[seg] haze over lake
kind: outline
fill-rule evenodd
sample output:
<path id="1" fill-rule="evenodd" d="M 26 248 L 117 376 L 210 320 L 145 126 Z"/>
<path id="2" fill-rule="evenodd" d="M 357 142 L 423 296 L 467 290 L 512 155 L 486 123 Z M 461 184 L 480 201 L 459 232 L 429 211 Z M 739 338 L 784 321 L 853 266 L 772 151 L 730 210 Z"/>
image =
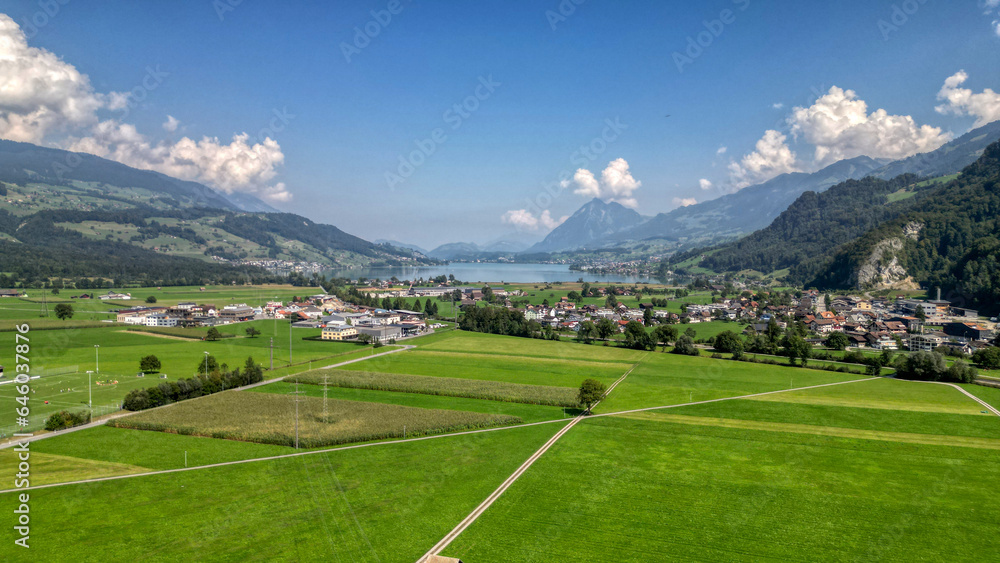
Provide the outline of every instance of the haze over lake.
<path id="1" fill-rule="evenodd" d="M 394 276 L 400 279 L 432 278 L 442 275 L 454 275 L 459 281 L 478 282 L 499 282 L 520 283 L 543 282 L 574 282 L 582 278 L 589 282 L 612 283 L 639 283 L 656 281 L 646 276 L 631 276 L 611 274 L 605 275 L 570 270 L 567 264 L 455 263 L 445 265 L 422 267 L 394 267 L 339 269 L 326 272 L 328 276 L 356 279 L 360 277 L 386 279 Z"/>

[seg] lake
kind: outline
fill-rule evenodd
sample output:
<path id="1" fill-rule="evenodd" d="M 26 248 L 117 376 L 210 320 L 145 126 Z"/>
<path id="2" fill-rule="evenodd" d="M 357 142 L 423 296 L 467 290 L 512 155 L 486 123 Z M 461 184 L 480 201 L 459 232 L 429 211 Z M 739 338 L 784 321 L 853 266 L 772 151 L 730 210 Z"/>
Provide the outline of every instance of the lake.
<path id="1" fill-rule="evenodd" d="M 370 279 L 389 279 L 394 276 L 399 279 L 428 279 L 443 275 L 454 275 L 456 279 L 465 282 L 496 282 L 519 283 L 546 282 L 574 282 L 581 278 L 588 282 L 627 284 L 648 282 L 655 284 L 655 280 L 643 276 L 603 275 L 569 270 L 568 264 L 550 264 L 472 263 L 452 263 L 447 265 L 420 267 L 395 267 L 340 269 L 325 272 L 327 276 L 355 279 L 362 277 Z"/>

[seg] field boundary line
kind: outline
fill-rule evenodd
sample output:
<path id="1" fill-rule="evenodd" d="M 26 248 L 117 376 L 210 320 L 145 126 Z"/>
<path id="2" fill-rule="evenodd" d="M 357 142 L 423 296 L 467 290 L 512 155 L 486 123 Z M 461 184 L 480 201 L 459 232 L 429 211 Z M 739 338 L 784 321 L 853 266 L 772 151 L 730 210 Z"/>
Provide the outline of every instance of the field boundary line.
<path id="1" fill-rule="evenodd" d="M 438 555 L 472 524 L 511 486 L 541 457 L 564 435 L 578 423 L 585 418 L 585 413 L 581 413 L 548 440 L 478 506 L 424 555 L 418 559 L 417 563 L 422 563 L 434 556 Z M 607 389 L 598 402 L 590 407 L 596 406 L 642 362 L 637 362 Z"/>
<path id="2" fill-rule="evenodd" d="M 56 436 L 60 436 L 98 426 L 114 419 L 133 415 L 139 412 L 147 412 L 157 409 L 169 408 L 179 403 L 175 402 L 142 411 L 122 411 L 83 425 L 30 437 L 19 440 L 11 440 L 0 445 L 0 450 L 14 447 L 22 443 L 28 443 Z M 405 351 L 417 347 L 414 345 L 405 345 L 405 346 L 377 354 L 347 361 L 316 369 L 327 369 L 362 361 L 389 354 Z M 287 374 L 287 375 L 232 389 L 225 390 L 221 392 L 241 391 L 253 389 L 265 385 L 281 381 L 287 378 L 298 374 Z M 196 400 L 209 395 L 205 395 L 186 400 Z"/>
<path id="3" fill-rule="evenodd" d="M 1000 416 L 1000 410 L 994 407 L 990 404 L 964 389 L 956 384 L 947 382 L 928 381 L 910 380 L 904 380 L 900 379 L 900 381 L 909 381 L 915 383 L 928 383 L 949 386 L 954 388 L 975 401 L 981 405 L 994 415 Z"/>
<path id="4" fill-rule="evenodd" d="M 350 445 L 271 456 L 180 468 L 167 469 L 141 473 L 103 477 L 33 486 L 25 488 L 0 490 L 0 494 L 99 482 L 127 479 L 198 470 L 257 462 L 270 461 L 363 448 L 423 441 L 450 437 L 501 431 L 550 424 L 566 423 L 566 419 L 555 419 L 522 424 L 418 437 Z M 592 414 L 584 418 L 606 417 L 629 413 L 673 408 L 696 405 L 711 402 L 742 399 L 767 394 L 782 393 L 870 380 L 863 379 L 799 388 L 795 388 L 757 394 L 729 397 L 704 401 L 599 414 Z M 73 429 L 62 432 L 43 435 L 37 438 L 61 435 Z M 2 447 L 17 446 L 16 442 Z M 102 420 L 93 425 L 103 424 Z M 579 416 L 572 420 L 583 419 Z M 75 429 L 84 429 L 83 425 Z"/>
<path id="5" fill-rule="evenodd" d="M 731 397 L 725 397 L 666 406 L 650 407 L 590 415 L 590 418 L 611 416 L 642 412 L 675 408 L 713 403 L 741 399 L 749 399 L 757 397 L 790 392 L 808 390 L 832 386 L 876 380 L 881 378 L 875 377 L 845 381 L 795 388 L 786 389 Z"/>
<path id="6" fill-rule="evenodd" d="M 521 428 L 546 424 L 565 422 L 566 418 L 492 428 L 464 431 L 455 433 L 439 434 L 414 438 L 401 439 L 341 446 L 337 447 L 256 458 L 244 459 L 190 467 L 168 469 L 125 475 L 112 476 L 33 486 L 17 489 L 8 489 L 0 490 L 0 494 L 99 482 L 184 472 L 251 463 L 286 459 L 349 450 L 387 445 L 408 443 L 443 438 Z"/>

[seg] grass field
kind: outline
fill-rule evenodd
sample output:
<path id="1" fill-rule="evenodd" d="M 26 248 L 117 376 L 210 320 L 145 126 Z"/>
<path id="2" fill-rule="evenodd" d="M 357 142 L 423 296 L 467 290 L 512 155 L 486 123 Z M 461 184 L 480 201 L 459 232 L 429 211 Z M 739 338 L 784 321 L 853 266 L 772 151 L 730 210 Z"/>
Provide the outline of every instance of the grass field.
<path id="1" fill-rule="evenodd" d="M 578 387 L 585 378 L 594 378 L 609 384 L 622 375 L 632 365 L 624 362 L 604 362 L 550 358 L 454 352 L 425 351 L 418 349 L 412 351 L 390 355 L 364 362 L 363 368 L 374 372 L 434 376 L 496 381 L 533 385 L 545 385 L 561 387 Z M 357 369 L 361 366 L 348 366 L 344 369 Z"/>
<path id="2" fill-rule="evenodd" d="M 174 474 L 32 491 L 31 559 L 36 561 L 123 560 L 171 561 L 212 559 L 249 561 L 316 560 L 412 563 L 476 506 L 558 429 L 558 425 L 542 425 L 494 432 L 348 450 Z"/>
<path id="3" fill-rule="evenodd" d="M 453 410 L 515 416 L 521 418 L 525 423 L 560 419 L 579 414 L 578 408 L 564 408 L 556 406 L 537 405 L 469 398 L 462 398 L 415 393 L 384 391 L 336 387 L 326 387 L 327 398 L 356 401 L 393 404 L 420 408 Z M 294 383 L 278 382 L 256 388 L 252 392 L 287 394 L 294 391 Z M 323 387 L 315 385 L 299 385 L 299 391 L 305 396 L 321 398 L 323 394 Z"/>
<path id="4" fill-rule="evenodd" d="M 288 446 L 295 444 L 296 434 L 302 447 L 312 448 L 357 442 L 460 431 L 522 423 L 519 417 L 449 410 L 417 408 L 384 403 L 372 403 L 300 396 L 288 395 L 234 391 L 184 401 L 166 408 L 155 409 L 109 421 L 110 426 L 139 430 L 164 432 Z"/>
<path id="5" fill-rule="evenodd" d="M 32 560 L 268 560 L 415 561 L 478 505 L 572 416 L 575 409 L 427 393 L 461 392 L 518 400 L 541 396 L 573 396 L 582 379 L 593 376 L 608 384 L 630 373 L 595 410 L 600 414 L 777 391 L 773 395 L 589 418 L 574 426 L 444 552 L 467 561 L 776 561 L 780 560 L 983 561 L 1000 550 L 1000 510 L 991 499 L 1000 470 L 1000 419 L 952 387 L 795 368 L 578 344 L 449 331 L 407 341 L 419 347 L 335 369 L 311 371 L 306 383 L 275 382 L 247 391 L 229 391 L 118 419 L 115 424 L 160 429 L 151 431 L 102 426 L 32 443 L 32 485 L 180 468 L 194 466 L 305 452 L 303 456 L 32 491 Z M 55 331 L 74 335 L 66 352 L 46 352 L 52 343 L 39 331 L 38 365 L 84 364 L 96 337 L 104 338 L 101 366 L 136 363 L 143 350 L 159 350 L 193 370 L 203 347 L 214 346 L 220 361 L 241 362 L 269 338 L 246 339 L 239 324 L 230 339 L 212 343 L 99 329 Z M 351 344 L 301 342 L 292 331 L 296 365 L 269 372 L 268 377 L 309 370 L 308 358 L 325 353 L 321 366 L 372 354 L 372 349 Z M 355 443 L 339 451 L 309 452 L 288 447 L 294 435 L 297 390 L 301 445 Z M 966 385 L 965 390 L 1000 405 L 1000 389 Z M 18 460 L 10 449 L 0 451 L 0 470 L 13 474 Z M 458 436 L 425 435 L 483 427 L 492 431 Z M 116 388 L 101 386 L 104 400 L 124 393 L 124 379 Z M 409 442 L 385 443 L 377 440 L 402 437 L 404 425 Z M 53 376 L 40 386 L 73 384 Z M 323 373 L 340 379 L 321 386 Z M 841 383 L 797 392 L 787 389 Z M 530 427 L 515 424 L 556 421 Z"/>
<path id="6" fill-rule="evenodd" d="M 577 388 L 517 384 L 499 381 L 461 379 L 457 378 L 351 371 L 334 369 L 310 371 L 287 379 L 313 385 L 387 391 L 392 391 L 458 397 L 530 404 L 573 407 L 577 405 Z"/>
<path id="7" fill-rule="evenodd" d="M 444 553 L 468 561 L 526 561 L 789 560 L 974 561 L 996 552 L 1000 543 L 993 531 L 1000 525 L 1000 507 L 991 501 L 994 481 L 1000 476 L 1000 450 L 971 447 L 951 447 L 784 432 L 672 423 L 668 421 L 609 417 L 587 420 L 565 436 Z M 961 520 L 962 526 L 944 525 Z"/>
<path id="8" fill-rule="evenodd" d="M 858 379 L 858 376 L 811 370 L 687 356 L 656 352 L 648 354 L 639 365 L 595 411 L 608 412 L 669 405 L 772 391 Z"/>
<path id="9" fill-rule="evenodd" d="M 302 340 L 303 337 L 317 335 L 320 329 L 291 329 L 289 324 L 270 321 L 256 321 L 220 327 L 220 331 L 238 336 L 214 342 L 208 342 L 140 332 L 130 332 L 119 326 L 98 328 L 30 331 L 30 360 L 33 374 L 57 373 L 57 375 L 43 375 L 32 383 L 31 429 L 41 428 L 48 415 L 59 410 L 84 410 L 89 399 L 87 370 L 98 370 L 92 377 L 93 401 L 96 415 L 113 410 L 130 389 L 156 385 L 161 374 L 172 380 L 193 375 L 207 351 L 230 367 L 242 366 L 249 356 L 266 369 L 269 365 L 269 340 L 273 335 L 275 343 L 274 359 L 276 369 L 289 365 L 289 331 L 291 331 L 293 368 L 264 373 L 266 378 L 309 369 L 311 360 L 326 365 L 370 354 L 372 349 L 357 343 Z M 161 372 L 138 379 L 140 357 L 155 354 L 162 362 Z M 0 431 L 11 433 L 15 417 L 12 409 L 0 415 Z M 0 332 L 0 349 L 14 350 L 16 332 Z M 0 384 L 0 401 L 11 400 L 15 392 L 13 384 Z M 247 338 L 244 333 L 246 326 L 254 326 L 264 334 L 255 338 Z M 118 384 L 102 385 L 97 383 L 114 382 Z"/>

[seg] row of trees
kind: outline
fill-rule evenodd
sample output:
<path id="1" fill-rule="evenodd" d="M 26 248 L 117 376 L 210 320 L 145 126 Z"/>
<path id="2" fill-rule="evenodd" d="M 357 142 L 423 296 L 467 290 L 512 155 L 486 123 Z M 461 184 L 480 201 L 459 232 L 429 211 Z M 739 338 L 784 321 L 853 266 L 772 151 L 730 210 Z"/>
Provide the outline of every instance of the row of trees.
<path id="1" fill-rule="evenodd" d="M 252 357 L 248 357 L 243 369 L 236 368 L 232 371 L 221 371 L 215 356 L 209 356 L 207 361 L 199 362 L 199 373 L 196 377 L 182 379 L 171 382 L 164 382 L 152 387 L 132 390 L 125 397 L 122 405 L 125 410 L 138 411 L 215 393 L 228 389 L 257 383 L 263 380 L 263 369 L 254 362 Z M 207 367 L 208 373 L 204 373 Z"/>
<path id="2" fill-rule="evenodd" d="M 899 378 L 923 381 L 938 381 L 964 383 L 972 383 L 977 378 L 977 370 L 962 360 L 957 360 L 949 367 L 943 355 L 937 352 L 919 351 L 919 352 L 898 358 L 894 365 Z"/>

